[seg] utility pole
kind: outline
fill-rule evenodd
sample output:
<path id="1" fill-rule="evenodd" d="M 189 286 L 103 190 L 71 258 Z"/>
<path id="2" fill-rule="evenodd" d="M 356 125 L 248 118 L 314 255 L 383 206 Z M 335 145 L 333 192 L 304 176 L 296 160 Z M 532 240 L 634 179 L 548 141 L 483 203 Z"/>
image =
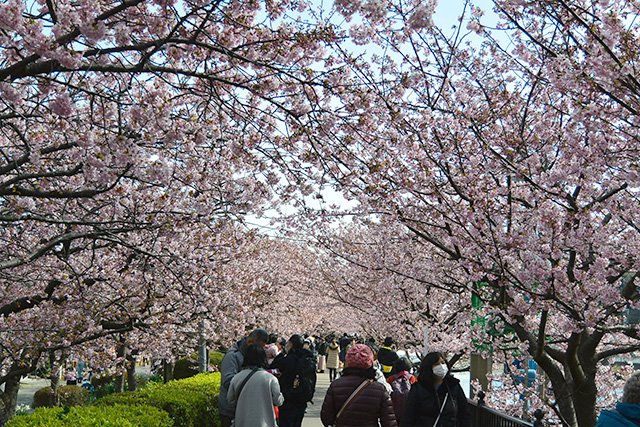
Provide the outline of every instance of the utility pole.
<path id="1" fill-rule="evenodd" d="M 200 319 L 198 331 L 199 333 L 198 346 L 198 372 L 203 373 L 207 371 L 208 360 L 207 359 L 207 343 L 204 335 L 205 323 L 205 319 Z"/>

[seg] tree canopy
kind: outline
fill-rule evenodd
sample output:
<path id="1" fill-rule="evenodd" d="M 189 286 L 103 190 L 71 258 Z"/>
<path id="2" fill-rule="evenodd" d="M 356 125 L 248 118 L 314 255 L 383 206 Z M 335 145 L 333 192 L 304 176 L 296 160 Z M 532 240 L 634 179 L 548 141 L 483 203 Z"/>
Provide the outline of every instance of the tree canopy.
<path id="1" fill-rule="evenodd" d="M 34 369 L 44 354 L 82 346 L 99 360 L 112 335 L 127 336 L 131 345 L 169 349 L 181 343 L 188 346 L 199 319 L 208 318 L 208 338 L 228 342 L 250 325 L 270 323 L 291 329 L 322 324 L 329 317 L 348 313 L 353 322 L 374 333 L 398 329 L 406 341 L 418 341 L 426 324 L 451 351 L 491 350 L 508 362 L 522 357 L 535 359 L 548 378 L 554 394 L 537 393 L 532 402 L 549 407 L 566 426 L 594 426 L 599 406 L 611 400 L 611 358 L 639 351 L 637 325 L 626 322 L 626 310 L 639 307 L 636 283 L 639 239 L 638 40 L 637 3 L 596 0 L 494 1 L 498 27 L 485 26 L 482 10 L 468 1 L 460 4 L 461 19 L 455 29 L 439 28 L 433 18 L 436 2 L 411 0 L 337 1 L 330 8 L 294 1 L 8 1 L 0 5 L 0 240 L 0 328 L 5 385 Z M 246 227 L 246 215 L 260 216 L 276 205 L 294 205 L 294 218 L 280 219 L 281 228 L 307 234 L 316 246 L 262 236 Z M 326 187 L 343 195 L 353 207 L 332 206 L 324 200 Z M 11 386 L 1 396 L 10 408 Z"/>

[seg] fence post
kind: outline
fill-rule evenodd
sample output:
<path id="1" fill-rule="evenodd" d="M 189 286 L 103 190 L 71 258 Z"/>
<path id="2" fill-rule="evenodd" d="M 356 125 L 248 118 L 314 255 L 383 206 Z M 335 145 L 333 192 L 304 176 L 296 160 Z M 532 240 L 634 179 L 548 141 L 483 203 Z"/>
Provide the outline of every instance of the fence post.
<path id="1" fill-rule="evenodd" d="M 544 411 L 540 410 L 542 409 L 538 409 L 534 412 L 534 416 L 535 420 L 533 424 L 534 426 L 535 427 L 543 427 L 543 422 L 542 420 L 544 416 Z"/>
<path id="2" fill-rule="evenodd" d="M 489 381 L 487 375 L 492 373 L 492 357 L 490 356 L 484 357 L 478 353 L 471 353 L 470 368 L 470 380 L 473 381 L 474 379 L 478 380 L 482 390 L 489 390 Z M 472 396 L 472 388 L 470 391 Z"/>
<path id="3" fill-rule="evenodd" d="M 485 404 L 484 398 L 486 397 L 486 393 L 482 390 L 481 390 L 477 393 L 478 401 L 478 407 L 486 405 Z"/>
<path id="4" fill-rule="evenodd" d="M 477 399 L 478 397 L 477 405 L 475 413 L 475 427 L 479 427 L 483 425 L 482 408 L 485 404 L 484 397 L 485 399 L 486 393 L 482 390 L 480 390 L 476 395 Z"/>

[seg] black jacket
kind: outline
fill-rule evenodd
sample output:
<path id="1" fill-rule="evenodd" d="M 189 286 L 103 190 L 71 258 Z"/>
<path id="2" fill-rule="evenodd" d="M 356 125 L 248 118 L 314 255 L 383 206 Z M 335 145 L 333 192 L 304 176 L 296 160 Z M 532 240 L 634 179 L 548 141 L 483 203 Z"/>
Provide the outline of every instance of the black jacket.
<path id="1" fill-rule="evenodd" d="M 304 357 L 313 357 L 313 353 L 309 350 L 302 348 L 297 350 L 290 350 L 284 358 L 274 360 L 270 366 L 272 369 L 276 368 L 280 370 L 281 375 L 278 379 L 282 392 L 285 398 L 284 407 L 306 407 L 306 402 L 301 402 L 288 392 L 293 388 L 293 384 L 296 377 L 296 369 L 298 360 Z"/>
<path id="2" fill-rule="evenodd" d="M 443 408 L 437 427 L 471 427 L 471 418 L 466 397 L 457 379 L 447 374 L 441 386 L 437 389 L 431 384 L 424 385 L 421 381 L 413 384 L 406 401 L 405 408 L 399 427 L 433 427 L 437 418 L 446 395 L 448 396 Z"/>

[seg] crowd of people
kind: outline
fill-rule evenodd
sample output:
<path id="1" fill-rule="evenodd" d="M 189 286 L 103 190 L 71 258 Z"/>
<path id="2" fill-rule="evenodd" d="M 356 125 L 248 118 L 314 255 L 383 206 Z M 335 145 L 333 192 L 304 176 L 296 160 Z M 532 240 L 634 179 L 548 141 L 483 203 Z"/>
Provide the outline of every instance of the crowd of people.
<path id="1" fill-rule="evenodd" d="M 322 403 L 321 420 L 324 426 L 392 427 L 397 426 L 454 427 L 471 427 L 471 419 L 465 395 L 458 380 L 451 376 L 444 355 L 436 352 L 427 354 L 417 368 L 408 358 L 397 355 L 392 338 L 386 338 L 380 347 L 372 340 L 364 341 L 346 334 L 340 337 L 332 335 L 325 338 L 297 334 L 285 339 L 269 333 L 263 329 L 255 329 L 247 336 L 240 339 L 226 354 L 220 366 L 221 378 L 219 409 L 223 427 L 301 427 L 308 405 L 314 398 L 317 375 L 327 372 L 331 383 Z"/>

